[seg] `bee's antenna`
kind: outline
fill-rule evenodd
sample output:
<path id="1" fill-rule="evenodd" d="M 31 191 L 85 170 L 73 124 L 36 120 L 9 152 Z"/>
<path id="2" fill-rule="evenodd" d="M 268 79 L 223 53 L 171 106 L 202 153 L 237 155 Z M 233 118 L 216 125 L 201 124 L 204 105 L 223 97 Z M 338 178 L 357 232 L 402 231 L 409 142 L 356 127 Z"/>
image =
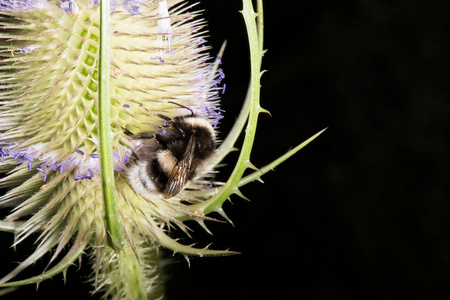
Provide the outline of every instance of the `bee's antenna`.
<path id="1" fill-rule="evenodd" d="M 148 109 L 141 103 L 140 106 L 150 113 L 166 121 L 172 121 L 172 119 L 170 117 L 151 111 Z"/>
<path id="2" fill-rule="evenodd" d="M 174 104 L 180 107 L 187 109 L 191 112 L 191 116 L 194 116 L 194 114 L 193 110 L 188 107 L 172 101 L 168 101 L 168 103 Z"/>

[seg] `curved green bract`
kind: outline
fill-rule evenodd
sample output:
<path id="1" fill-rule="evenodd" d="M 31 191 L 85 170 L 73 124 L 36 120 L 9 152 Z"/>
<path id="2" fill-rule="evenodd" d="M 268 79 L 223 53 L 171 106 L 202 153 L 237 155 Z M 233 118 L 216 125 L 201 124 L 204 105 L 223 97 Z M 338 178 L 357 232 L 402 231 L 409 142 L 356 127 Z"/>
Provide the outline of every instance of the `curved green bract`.
<path id="1" fill-rule="evenodd" d="M 317 133 L 299 145 L 271 163 L 260 169 L 244 177 L 243 178 L 244 171 L 248 168 L 255 168 L 250 161 L 250 154 L 252 149 L 257 123 L 259 112 L 268 112 L 260 106 L 260 90 L 261 62 L 263 54 L 263 35 L 264 25 L 262 0 L 257 0 L 257 13 L 254 12 L 251 0 L 243 0 L 243 10 L 242 12 L 247 29 L 250 49 L 251 65 L 251 79 L 246 98 L 240 113 L 232 129 L 221 145 L 217 150 L 217 163 L 223 160 L 225 156 L 235 149 L 234 146 L 248 119 L 247 126 L 245 130 L 245 137 L 241 152 L 235 167 L 227 182 L 216 191 L 206 191 L 200 195 L 209 200 L 188 207 L 193 214 L 205 215 L 214 211 L 222 212 L 221 206 L 228 198 L 231 194 L 235 193 L 242 196 L 237 188 L 257 179 L 286 160 L 308 144 L 322 133 L 325 129 Z M 196 217 L 180 214 L 177 218 L 182 221 L 192 219 L 196 219 Z"/>
<path id="2" fill-rule="evenodd" d="M 247 168 L 253 166 L 250 162 L 250 154 L 253 146 L 259 113 L 266 111 L 259 105 L 260 93 L 260 71 L 262 55 L 263 33 L 263 22 L 261 21 L 256 25 L 256 18 L 262 19 L 262 1 L 258 1 L 258 15 L 254 12 L 251 0 L 243 0 L 243 8 L 242 12 L 246 26 L 250 48 L 251 70 L 251 74 L 250 85 L 244 105 L 238 118 L 228 136 L 217 150 L 219 159 L 220 161 L 231 151 L 248 118 L 244 140 L 238 160 L 234 169 L 228 180 L 218 193 L 202 203 L 190 206 L 189 208 L 193 213 L 207 214 L 220 208 L 229 196 L 234 193 L 239 193 L 237 189 L 239 182 Z M 182 215 L 176 216 L 181 220 L 190 219 L 190 216 Z"/>
<path id="3" fill-rule="evenodd" d="M 64 271 L 77 260 L 80 256 L 84 254 L 84 251 L 87 246 L 87 242 L 85 242 L 77 247 L 73 247 L 71 252 L 70 250 L 67 255 L 56 265 L 49 270 L 39 275 L 22 280 L 18 281 L 13 281 L 1 284 L 0 287 L 6 287 L 19 286 L 37 283 L 41 282 L 54 276 Z M 28 267 L 27 261 L 34 263 L 33 259 L 34 259 L 33 255 L 21 264 L 24 264 L 23 268 Z M 16 273 L 21 272 L 18 269 Z M 12 277 L 16 274 L 9 276 Z"/>
<path id="4" fill-rule="evenodd" d="M 250 48 L 251 70 L 251 76 L 249 92 L 247 97 L 249 113 L 247 126 L 245 130 L 245 135 L 243 145 L 238 160 L 234 169 L 228 180 L 218 194 L 198 205 L 191 206 L 192 210 L 203 214 L 207 214 L 215 210 L 223 204 L 232 193 L 237 193 L 237 186 L 246 169 L 251 166 L 250 159 L 250 154 L 252 149 L 255 136 L 258 118 L 260 112 L 264 111 L 259 104 L 260 94 L 260 70 L 262 55 L 261 49 L 262 39 L 262 32 L 258 33 L 255 19 L 258 15 L 254 12 L 251 0 L 244 0 L 242 13 L 246 24 Z M 240 122 L 244 122 L 247 108 L 245 105 L 240 117 Z M 262 17 L 262 4 L 258 7 L 260 8 L 259 16 Z M 230 146 L 228 141 L 226 139 L 227 146 Z M 262 31 L 262 26 L 259 30 Z M 219 154 L 221 150 L 219 147 Z"/>

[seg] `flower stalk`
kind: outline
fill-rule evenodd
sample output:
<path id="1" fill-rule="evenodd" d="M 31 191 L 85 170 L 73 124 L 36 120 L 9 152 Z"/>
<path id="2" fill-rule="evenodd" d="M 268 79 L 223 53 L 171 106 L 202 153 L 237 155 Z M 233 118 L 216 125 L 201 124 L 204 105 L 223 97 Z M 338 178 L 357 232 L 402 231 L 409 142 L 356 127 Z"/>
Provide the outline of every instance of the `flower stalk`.
<path id="1" fill-rule="evenodd" d="M 110 0 L 102 0 L 100 3 L 100 36 L 99 59 L 99 93 L 98 97 L 99 117 L 98 128 L 99 126 L 99 154 L 103 201 L 105 209 L 105 222 L 109 245 L 113 248 L 115 252 L 119 252 L 123 245 L 123 241 L 120 223 L 118 215 L 115 193 L 112 138 L 110 114 L 111 114 L 110 87 L 110 49 L 111 45 L 110 36 Z"/>
<path id="2" fill-rule="evenodd" d="M 257 14 L 254 12 L 251 0 L 244 0 L 242 12 L 247 29 L 248 38 L 250 47 L 250 65 L 251 65 L 249 94 L 248 98 L 249 102 L 248 109 L 248 120 L 245 132 L 245 136 L 241 151 L 236 165 L 229 178 L 219 193 L 201 204 L 192 206 L 191 209 L 204 214 L 208 214 L 214 211 L 220 212 L 222 205 L 230 195 L 234 193 L 243 196 L 238 189 L 238 184 L 244 173 L 247 168 L 251 168 L 256 169 L 250 161 L 250 156 L 255 136 L 259 113 L 266 112 L 260 105 L 260 72 L 262 56 L 262 37 L 258 33 L 256 22 Z M 261 12 L 260 16 L 262 19 L 262 3 L 260 3 Z M 262 35 L 262 26 L 260 30 Z"/>

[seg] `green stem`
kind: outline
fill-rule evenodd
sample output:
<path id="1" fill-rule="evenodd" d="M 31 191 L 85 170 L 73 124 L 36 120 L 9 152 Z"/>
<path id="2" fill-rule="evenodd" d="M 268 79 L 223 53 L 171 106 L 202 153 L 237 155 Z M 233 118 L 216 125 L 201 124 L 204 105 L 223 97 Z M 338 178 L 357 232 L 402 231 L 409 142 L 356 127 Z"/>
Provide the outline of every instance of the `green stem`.
<path id="1" fill-rule="evenodd" d="M 148 299 L 145 288 L 146 284 L 142 279 L 141 273 L 142 267 L 131 245 L 124 242 L 122 229 L 118 213 L 115 192 L 114 174 L 112 150 L 112 140 L 110 114 L 110 58 L 111 54 L 110 47 L 110 0 L 101 0 L 100 13 L 100 52 L 99 75 L 99 125 L 100 147 L 100 164 L 105 215 L 106 228 L 109 244 L 114 252 L 118 254 L 117 260 L 109 262 L 113 269 L 120 268 L 128 275 L 122 280 L 123 287 L 116 286 L 117 291 L 126 290 L 128 295 L 133 295 L 133 299 Z"/>
<path id="2" fill-rule="evenodd" d="M 260 60 L 259 61 L 259 69 L 261 69 L 261 65 L 262 57 L 264 53 L 264 48 L 263 44 L 264 38 L 264 24 L 263 5 L 263 0 L 257 0 L 257 19 L 256 17 L 257 25 L 257 32 L 259 40 L 259 49 L 261 56 Z"/>
<path id="3" fill-rule="evenodd" d="M 227 136 L 216 151 L 217 164 L 221 162 L 231 151 L 235 150 L 237 149 L 233 148 L 245 125 L 249 114 L 250 106 L 252 95 L 251 83 L 250 83 L 243 106 L 240 113 L 228 135 Z M 263 5 L 262 0 L 258 0 L 257 5 L 257 32 L 259 43 L 259 63 L 256 69 L 260 70 L 263 51 L 264 24 L 263 19 Z"/>
<path id="4" fill-rule="evenodd" d="M 260 49 L 262 42 L 262 38 L 258 36 L 258 32 L 255 19 L 257 15 L 254 11 L 251 0 L 243 0 L 243 8 L 242 12 L 247 29 L 250 49 L 251 71 L 250 89 L 249 93 L 251 98 L 249 103 L 250 109 L 249 118 L 245 132 L 245 136 L 241 151 L 235 168 L 220 193 L 208 200 L 197 205 L 189 206 L 194 211 L 198 211 L 207 214 L 215 210 L 223 204 L 232 193 L 239 193 L 237 189 L 238 184 L 244 173 L 247 168 L 253 166 L 250 162 L 250 155 L 255 137 L 258 118 L 259 113 L 264 111 L 259 104 L 260 94 L 260 70 L 262 55 Z M 262 13 L 262 5 L 259 7 L 261 15 Z M 259 28 L 262 34 L 262 27 Z"/>
<path id="5" fill-rule="evenodd" d="M 123 239 L 117 210 L 115 194 L 114 173 L 112 151 L 112 144 L 110 120 L 110 87 L 109 89 L 110 78 L 110 0 L 101 0 L 100 7 L 100 48 L 99 71 L 99 118 L 100 156 L 100 165 L 104 205 L 106 228 L 110 246 L 118 253 L 123 245 Z"/>

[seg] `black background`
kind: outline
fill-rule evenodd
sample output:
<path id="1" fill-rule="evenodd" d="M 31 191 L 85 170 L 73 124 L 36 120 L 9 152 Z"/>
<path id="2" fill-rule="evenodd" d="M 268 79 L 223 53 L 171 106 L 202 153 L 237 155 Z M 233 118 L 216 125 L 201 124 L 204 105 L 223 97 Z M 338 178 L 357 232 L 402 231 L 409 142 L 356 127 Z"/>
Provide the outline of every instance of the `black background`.
<path id="1" fill-rule="evenodd" d="M 213 237 L 194 224 L 194 240 L 203 246 L 211 242 L 214 249 L 228 248 L 243 253 L 237 256 L 216 258 L 192 258 L 189 267 L 182 256 L 174 256 L 172 264 L 167 265 L 167 299 L 398 299 L 446 299 L 450 297 L 450 248 L 448 183 L 450 111 L 448 86 L 449 24 L 450 4 L 445 1 L 382 1 L 378 0 L 340 1 L 269 1 L 265 2 L 265 46 L 268 50 L 263 61 L 263 68 L 261 105 L 272 113 L 272 117 L 261 114 L 252 160 L 256 166 L 263 166 L 325 127 L 329 127 L 325 133 L 282 165 L 263 177 L 265 184 L 255 182 L 241 189 L 251 202 L 232 196 L 232 203 L 223 206 L 233 223 L 208 223 Z M 240 1 L 209 1 L 201 1 L 198 7 L 205 9 L 213 55 L 218 51 L 223 40 L 229 40 L 222 64 L 226 77 L 227 90 L 222 100 L 225 116 L 222 127 L 225 133 L 231 126 L 245 96 L 249 75 L 249 55 Z M 89 286 L 80 284 L 89 273 L 88 261 L 84 260 L 80 271 L 70 267 L 65 286 L 61 276 L 41 284 L 37 294 L 33 285 L 10 295 L 18 298 L 26 293 L 57 300 L 64 294 L 87 299 Z M 10 245 L 12 237 L 2 234 L 3 249 Z M 231 166 L 238 157 L 234 153 L 226 160 Z M 223 179 L 229 170 L 224 168 Z"/>

